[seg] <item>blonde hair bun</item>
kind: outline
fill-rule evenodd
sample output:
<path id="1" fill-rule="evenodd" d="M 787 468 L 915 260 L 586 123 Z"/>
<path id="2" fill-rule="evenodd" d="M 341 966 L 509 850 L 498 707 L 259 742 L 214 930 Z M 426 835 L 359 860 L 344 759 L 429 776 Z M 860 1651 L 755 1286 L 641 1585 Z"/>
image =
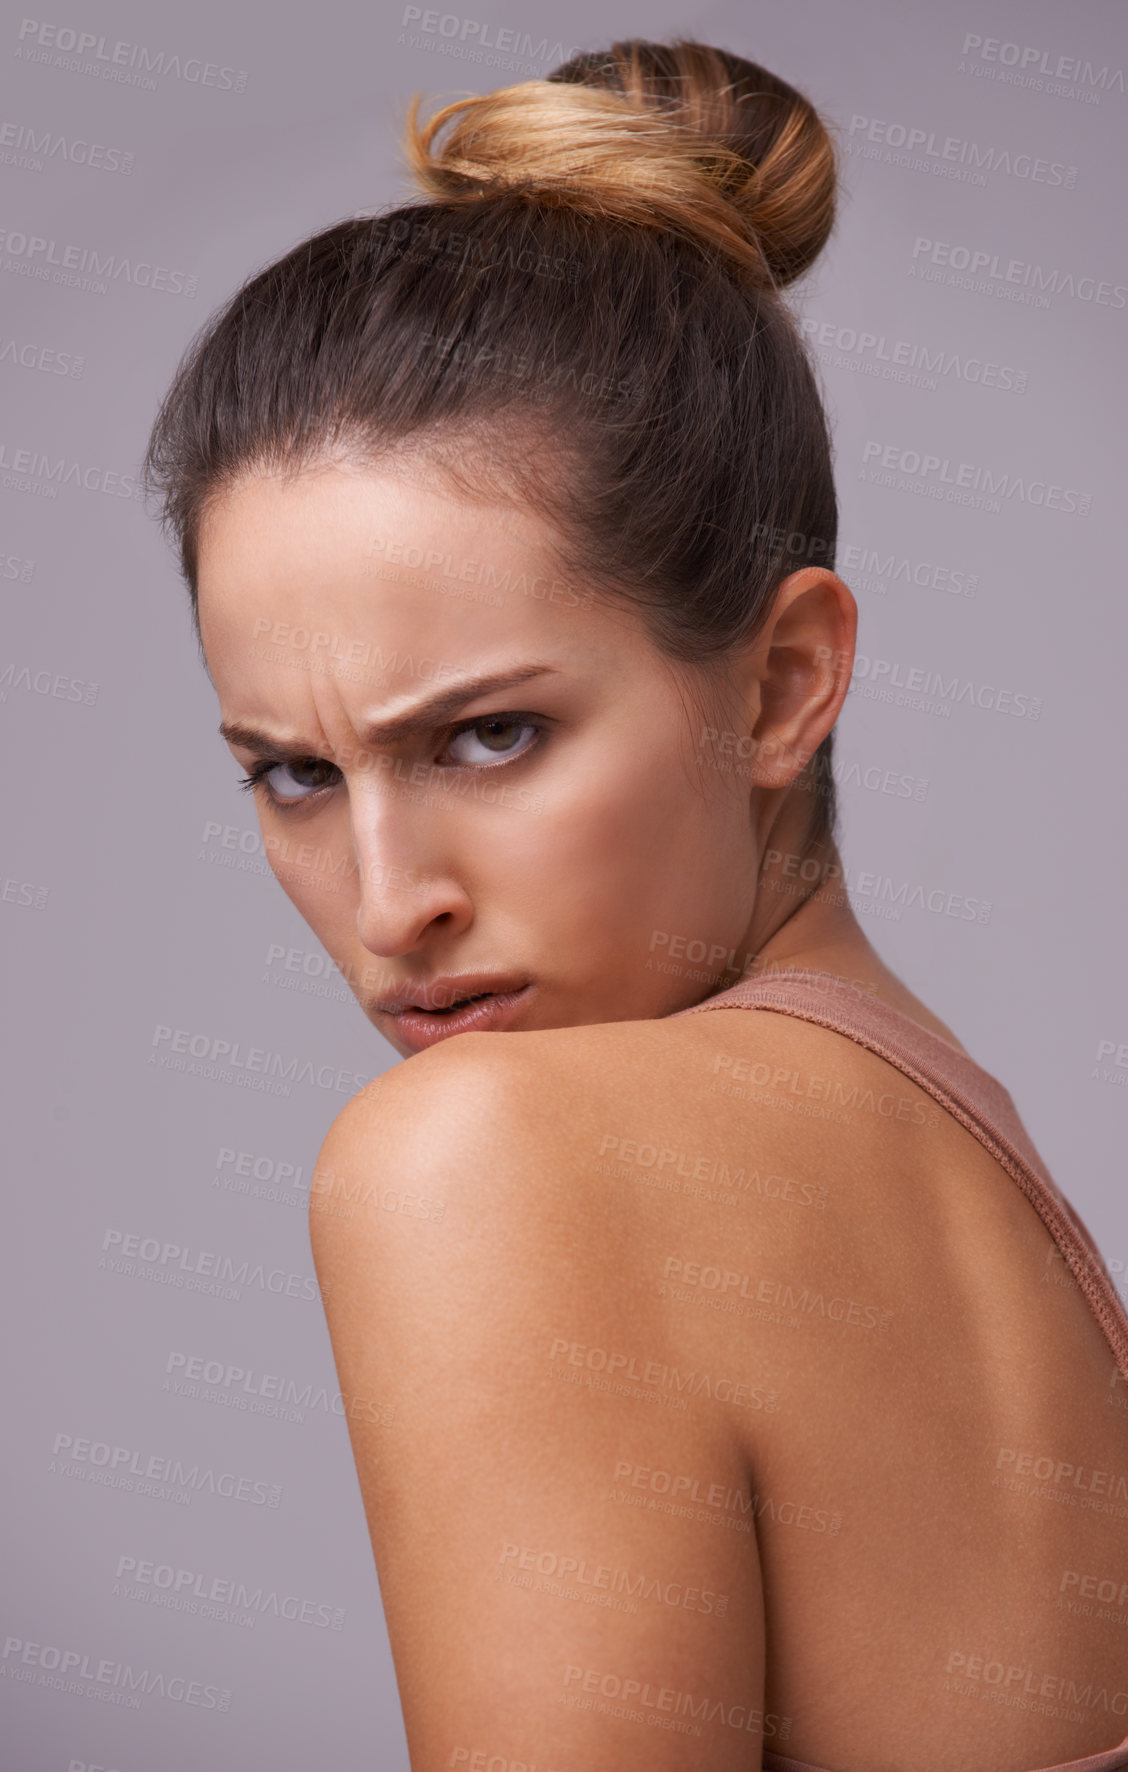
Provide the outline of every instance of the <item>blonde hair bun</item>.
<path id="1" fill-rule="evenodd" d="M 410 106 L 406 143 L 407 158 L 422 189 L 436 199 L 472 202 L 496 193 L 516 191 L 594 218 L 668 230 L 723 257 L 758 284 L 782 287 L 800 276 L 817 257 L 834 225 L 838 178 L 837 152 L 827 125 L 805 95 L 757 64 L 694 40 L 681 38 L 662 45 L 634 38 L 576 58 L 548 75 L 449 103 L 421 127 L 418 94 Z"/>

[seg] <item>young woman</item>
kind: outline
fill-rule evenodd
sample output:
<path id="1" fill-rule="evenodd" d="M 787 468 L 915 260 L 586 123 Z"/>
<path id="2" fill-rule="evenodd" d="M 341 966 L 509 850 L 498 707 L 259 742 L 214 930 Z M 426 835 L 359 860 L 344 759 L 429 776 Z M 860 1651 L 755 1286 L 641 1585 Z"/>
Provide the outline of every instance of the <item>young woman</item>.
<path id="1" fill-rule="evenodd" d="M 432 200 L 330 227 L 251 279 L 194 344 L 160 413 L 147 464 L 177 544 L 230 749 L 247 773 L 277 876 L 402 1062 L 347 1104 L 322 1149 L 310 1219 L 415 1769 L 982 1772 L 1128 1767 L 1128 1323 L 1094 1244 L 1040 1162 L 1006 1092 L 881 961 L 849 908 L 835 845 L 831 737 L 850 679 L 857 608 L 835 568 L 836 505 L 826 420 L 783 288 L 813 263 L 834 222 L 836 161 L 825 125 L 798 91 L 738 56 L 687 41 L 627 43 L 410 125 L 413 161 Z"/>

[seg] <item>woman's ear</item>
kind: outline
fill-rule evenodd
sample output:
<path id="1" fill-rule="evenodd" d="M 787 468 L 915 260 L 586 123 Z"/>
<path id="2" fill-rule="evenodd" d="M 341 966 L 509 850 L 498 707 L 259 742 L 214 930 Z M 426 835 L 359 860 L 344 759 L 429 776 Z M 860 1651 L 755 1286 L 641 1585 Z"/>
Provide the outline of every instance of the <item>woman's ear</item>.
<path id="1" fill-rule="evenodd" d="M 853 593 L 832 570 L 811 567 L 789 574 L 776 592 L 770 612 L 739 673 L 753 745 L 749 778 L 760 788 L 789 787 L 833 727 L 849 688 L 854 659 L 858 611 Z"/>

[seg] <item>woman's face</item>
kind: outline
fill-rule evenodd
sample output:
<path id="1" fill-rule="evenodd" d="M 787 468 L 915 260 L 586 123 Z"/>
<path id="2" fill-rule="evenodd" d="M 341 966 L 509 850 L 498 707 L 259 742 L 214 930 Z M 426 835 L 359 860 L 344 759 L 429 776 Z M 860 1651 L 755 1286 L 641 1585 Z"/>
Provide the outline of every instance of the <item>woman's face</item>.
<path id="1" fill-rule="evenodd" d="M 662 1016 L 696 1001 L 743 956 L 757 862 L 746 772 L 717 769 L 717 748 L 634 613 L 610 609 L 554 573 L 545 526 L 522 509 L 458 499 L 436 479 L 329 466 L 290 479 L 250 476 L 210 508 L 200 535 L 199 610 L 204 646 L 230 748 L 244 770 L 260 776 L 254 793 L 266 850 L 276 877 L 345 977 L 371 1021 L 403 1056 L 468 1027 L 530 1029 Z M 450 1005 L 483 992 L 481 1005 L 460 1013 Z"/>

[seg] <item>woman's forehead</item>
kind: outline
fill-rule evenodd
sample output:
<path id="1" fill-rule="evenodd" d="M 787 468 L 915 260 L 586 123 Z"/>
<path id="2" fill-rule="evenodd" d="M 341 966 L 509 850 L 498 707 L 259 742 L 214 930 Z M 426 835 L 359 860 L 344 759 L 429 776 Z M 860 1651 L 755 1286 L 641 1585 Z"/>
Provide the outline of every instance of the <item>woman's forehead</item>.
<path id="1" fill-rule="evenodd" d="M 262 643 L 354 663 L 376 643 L 391 653 L 424 650 L 449 670 L 463 668 L 467 655 L 537 646 L 579 657 L 594 650 L 637 648 L 644 638 L 637 614 L 607 602 L 562 570 L 550 530 L 535 514 L 509 505 L 461 498 L 441 487 L 402 476 L 330 466 L 297 476 L 249 475 L 211 504 L 201 529 L 198 569 L 198 613 L 206 653 Z"/>

